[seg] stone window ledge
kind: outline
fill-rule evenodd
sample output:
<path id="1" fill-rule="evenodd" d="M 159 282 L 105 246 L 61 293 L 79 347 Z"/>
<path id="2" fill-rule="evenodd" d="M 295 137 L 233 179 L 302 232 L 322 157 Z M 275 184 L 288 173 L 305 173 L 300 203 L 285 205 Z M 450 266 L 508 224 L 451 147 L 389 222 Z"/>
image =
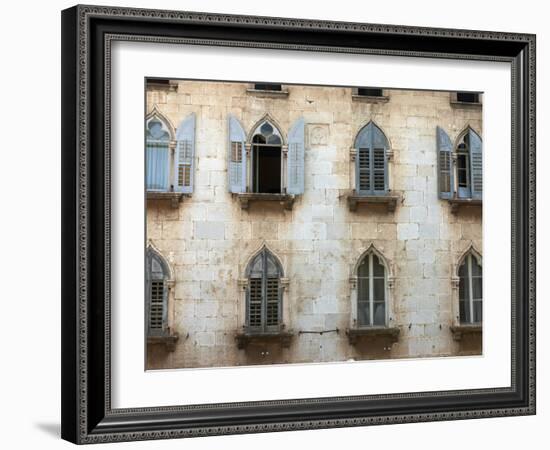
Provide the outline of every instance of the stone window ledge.
<path id="1" fill-rule="evenodd" d="M 477 335 L 481 336 L 482 328 L 481 324 L 469 324 L 467 325 L 461 325 L 451 326 L 450 329 L 453 335 L 453 339 L 456 341 L 460 341 L 466 335 Z"/>
<path id="2" fill-rule="evenodd" d="M 459 211 L 461 207 L 466 206 L 473 206 L 481 208 L 482 206 L 482 200 L 477 199 L 463 198 L 452 198 L 454 199 L 449 199 L 448 201 L 451 206 L 451 212 L 456 215 Z"/>
<path id="3" fill-rule="evenodd" d="M 279 343 L 282 348 L 289 348 L 292 339 L 295 334 L 291 331 L 285 331 L 281 330 L 277 331 L 262 331 L 246 330 L 235 335 L 236 342 L 239 349 L 245 349 L 251 343 Z"/>
<path id="4" fill-rule="evenodd" d="M 242 209 L 248 209 L 250 202 L 255 201 L 261 201 L 278 202 L 287 210 L 292 210 L 295 198 L 294 194 L 281 194 L 259 193 L 240 193 L 236 195 L 240 203 Z"/>
<path id="5" fill-rule="evenodd" d="M 185 196 L 189 196 L 190 195 L 178 192 L 171 192 L 151 191 L 147 191 L 146 198 L 147 196 L 147 201 L 166 201 L 170 202 L 170 206 L 173 208 L 177 208 L 182 201 Z"/>
<path id="6" fill-rule="evenodd" d="M 164 345 L 168 351 L 173 351 L 175 347 L 175 343 L 178 341 L 179 337 L 178 333 L 173 333 L 169 331 L 161 334 L 148 335 L 147 340 L 147 344 L 157 344 Z"/>
<path id="7" fill-rule="evenodd" d="M 371 326 L 373 327 L 354 328 L 350 328 L 345 331 L 348 337 L 348 340 L 351 345 L 355 345 L 360 339 L 367 338 L 376 338 L 380 337 L 389 339 L 391 343 L 397 342 L 400 331 L 399 327 L 389 327 Z"/>
<path id="8" fill-rule="evenodd" d="M 371 103 L 387 103 L 389 100 L 389 96 L 368 96 L 353 94 L 352 97 L 352 101 L 356 102 Z"/>
<path id="9" fill-rule="evenodd" d="M 359 204 L 363 204 L 368 205 L 385 205 L 387 209 L 387 212 L 394 212 L 398 201 L 401 198 L 397 195 L 392 195 L 388 194 L 384 195 L 357 195 L 355 192 L 347 197 L 349 209 L 351 211 L 356 211 Z"/>
<path id="10" fill-rule="evenodd" d="M 273 98 L 287 98 L 289 94 L 289 90 L 282 90 L 278 91 L 272 90 L 260 90 L 250 88 L 246 90 L 247 93 L 258 97 Z"/>
<path id="11" fill-rule="evenodd" d="M 466 102 L 454 100 L 451 100 L 450 103 L 451 107 L 460 108 L 462 107 L 476 109 L 483 107 L 481 102 Z"/>

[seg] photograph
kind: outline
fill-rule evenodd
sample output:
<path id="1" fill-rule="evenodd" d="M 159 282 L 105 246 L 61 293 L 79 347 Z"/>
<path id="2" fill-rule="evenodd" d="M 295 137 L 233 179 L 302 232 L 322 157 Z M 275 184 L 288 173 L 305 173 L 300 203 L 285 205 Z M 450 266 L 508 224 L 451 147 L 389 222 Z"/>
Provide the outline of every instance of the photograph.
<path id="1" fill-rule="evenodd" d="M 145 78 L 144 134 L 145 270 L 145 370 L 320 363 L 354 363 L 358 361 L 415 358 L 475 357 L 483 355 L 483 230 L 482 209 L 483 175 L 483 93 L 408 89 L 368 86 L 342 86 L 307 85 L 266 81 L 226 81 L 154 77 Z"/>

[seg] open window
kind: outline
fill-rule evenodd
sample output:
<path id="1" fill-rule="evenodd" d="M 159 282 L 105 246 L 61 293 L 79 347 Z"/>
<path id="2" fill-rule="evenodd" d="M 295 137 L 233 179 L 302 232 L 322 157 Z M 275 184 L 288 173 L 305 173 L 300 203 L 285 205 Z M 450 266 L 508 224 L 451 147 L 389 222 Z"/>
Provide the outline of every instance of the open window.
<path id="1" fill-rule="evenodd" d="M 381 88 L 372 86 L 363 86 L 361 87 L 352 88 L 352 100 L 355 101 L 369 103 L 384 103 L 390 100 L 387 91 Z"/>
<path id="2" fill-rule="evenodd" d="M 247 138 L 244 129 L 238 120 L 233 116 L 229 116 L 229 135 L 228 162 L 229 188 L 230 192 L 237 194 L 242 207 L 246 209 L 251 201 L 275 201 L 281 203 L 287 209 L 291 209 L 296 195 L 302 194 L 304 190 L 304 169 L 305 147 L 304 143 L 305 123 L 303 118 L 297 119 L 292 125 L 288 133 L 288 138 L 286 142 L 280 128 L 266 115 L 255 126 Z"/>
<path id="3" fill-rule="evenodd" d="M 448 135 L 441 127 L 437 127 L 438 175 L 439 197 L 450 201 L 453 213 L 457 211 L 460 205 L 481 205 L 483 184 L 482 142 L 480 137 L 472 128 L 468 127 L 460 134 L 454 149 Z"/>
<path id="4" fill-rule="evenodd" d="M 252 172 L 252 192 L 259 193 L 270 193 L 272 194 L 281 193 L 283 188 L 282 183 L 282 138 L 280 132 L 269 122 L 265 120 L 255 131 L 252 140 L 251 152 Z"/>
<path id="5" fill-rule="evenodd" d="M 148 200 L 169 200 L 172 207 L 177 207 L 184 195 L 190 195 L 193 191 L 195 142 L 195 115 L 191 114 L 181 122 L 176 131 L 173 130 L 168 121 L 155 109 L 146 121 L 146 191 Z"/>
<path id="6" fill-rule="evenodd" d="M 170 166 L 171 168 L 170 155 L 171 133 L 167 122 L 158 115 L 154 115 L 146 121 L 146 190 L 152 192 L 169 192 L 171 185 Z"/>

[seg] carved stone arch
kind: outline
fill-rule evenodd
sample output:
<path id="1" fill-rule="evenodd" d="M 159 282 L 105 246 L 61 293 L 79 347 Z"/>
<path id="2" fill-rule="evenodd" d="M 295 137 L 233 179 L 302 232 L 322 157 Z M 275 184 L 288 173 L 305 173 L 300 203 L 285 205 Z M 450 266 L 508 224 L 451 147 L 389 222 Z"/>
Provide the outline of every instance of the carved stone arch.
<path id="1" fill-rule="evenodd" d="M 460 267 L 463 263 L 468 255 L 474 256 L 479 265 L 483 267 L 482 260 L 482 256 L 480 252 L 472 241 L 467 247 L 461 254 L 456 263 L 453 269 L 453 276 L 457 278 L 459 277 L 459 271 Z"/>
<path id="2" fill-rule="evenodd" d="M 461 141 L 464 137 L 470 130 L 474 133 L 482 140 L 481 134 L 472 126 L 468 123 L 457 135 L 454 141 L 453 148 L 455 152 L 457 148 Z"/>
<path id="3" fill-rule="evenodd" d="M 163 269 L 167 275 L 167 282 L 170 288 L 175 281 L 174 272 L 171 265 L 158 248 L 154 244 L 152 241 L 149 241 L 146 251 L 147 255 L 152 254 L 159 261 L 163 268 Z"/>
<path id="4" fill-rule="evenodd" d="M 282 130 L 284 130 L 277 121 L 268 113 L 265 113 L 261 119 L 254 123 L 249 132 L 247 138 L 247 143 L 252 145 L 252 141 L 257 129 L 265 122 L 269 123 L 272 126 L 276 129 L 281 138 L 282 144 L 280 145 L 287 146 L 287 138 Z"/>
<path id="5" fill-rule="evenodd" d="M 357 259 L 354 265 L 352 273 L 352 277 L 357 277 L 358 269 L 362 262 L 364 258 L 372 252 L 381 260 L 386 270 L 388 281 L 394 279 L 394 273 L 393 266 L 380 250 L 373 244 L 375 243 L 370 243 L 367 249 L 363 251 Z"/>
<path id="6" fill-rule="evenodd" d="M 284 278 L 285 270 L 284 264 L 280 258 L 275 251 L 274 251 L 264 242 L 248 257 L 244 265 L 244 270 L 242 271 L 244 278 L 248 277 L 249 269 L 252 263 L 258 255 L 265 251 L 267 251 L 273 258 L 278 266 L 280 270 L 281 278 Z"/>
<path id="7" fill-rule="evenodd" d="M 171 141 L 175 140 L 176 133 L 175 128 L 170 120 L 158 109 L 157 105 L 154 105 L 152 109 L 146 116 L 145 120 L 146 126 L 152 120 L 156 118 L 158 120 L 165 126 L 170 136 Z"/>
<path id="8" fill-rule="evenodd" d="M 354 137 L 353 143 L 353 147 L 357 149 L 357 140 L 360 135 L 365 128 L 371 124 L 381 132 L 385 139 L 387 143 L 387 151 L 391 154 L 393 150 L 393 147 L 390 139 L 388 135 L 381 126 L 376 123 L 376 121 L 370 119 L 367 121 L 362 123 Z"/>

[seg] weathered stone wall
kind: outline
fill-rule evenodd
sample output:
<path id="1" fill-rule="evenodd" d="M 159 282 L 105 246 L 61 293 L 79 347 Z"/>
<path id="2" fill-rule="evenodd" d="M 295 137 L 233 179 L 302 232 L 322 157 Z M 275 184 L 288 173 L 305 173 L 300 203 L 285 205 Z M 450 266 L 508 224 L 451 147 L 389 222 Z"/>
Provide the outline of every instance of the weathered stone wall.
<path id="1" fill-rule="evenodd" d="M 155 368 L 245 365 L 249 364 L 336 361 L 353 359 L 440 356 L 481 352 L 480 340 L 456 342 L 449 328 L 454 322 L 452 270 L 470 244 L 482 250 L 481 208 L 467 207 L 452 215 L 448 202 L 437 197 L 436 125 L 443 127 L 454 140 L 468 124 L 481 135 L 481 108 L 452 106 L 449 92 L 386 90 L 390 101 L 377 103 L 353 100 L 350 88 L 288 86 L 288 97 L 264 98 L 247 92 L 248 84 L 180 81 L 176 90 L 148 87 L 147 110 L 157 109 L 175 126 L 193 111 L 196 115 L 196 164 L 194 193 L 175 209 L 160 201 L 147 203 L 147 237 L 170 262 L 176 276 L 173 327 L 180 337 L 172 353 L 160 345 L 148 346 L 148 367 Z M 291 212 L 275 204 L 253 204 L 245 211 L 228 191 L 227 160 L 227 116 L 233 113 L 248 131 L 268 112 L 286 135 L 292 122 L 302 115 L 306 122 L 305 193 L 297 199 Z M 287 327 L 296 333 L 288 350 L 276 345 L 250 347 L 239 351 L 234 336 L 243 323 L 242 292 L 239 283 L 249 259 L 264 243 L 281 259 L 289 284 L 286 296 L 290 312 Z M 390 325 L 400 327 L 399 340 L 393 345 L 377 340 L 351 346 L 344 331 L 350 326 L 350 277 L 358 259 L 372 244 L 386 257 L 394 276 Z M 393 152 L 389 183 L 392 192 L 402 195 L 394 213 L 381 206 L 359 206 L 356 212 L 349 211 L 346 199 L 354 185 L 350 151 L 358 130 L 372 119 L 386 134 Z M 301 331 L 320 331 L 338 329 L 339 333 L 297 334 Z"/>

